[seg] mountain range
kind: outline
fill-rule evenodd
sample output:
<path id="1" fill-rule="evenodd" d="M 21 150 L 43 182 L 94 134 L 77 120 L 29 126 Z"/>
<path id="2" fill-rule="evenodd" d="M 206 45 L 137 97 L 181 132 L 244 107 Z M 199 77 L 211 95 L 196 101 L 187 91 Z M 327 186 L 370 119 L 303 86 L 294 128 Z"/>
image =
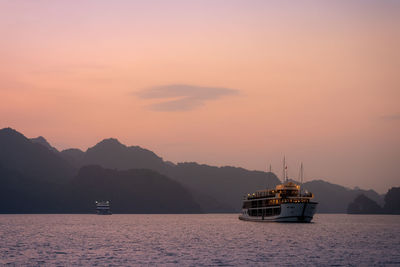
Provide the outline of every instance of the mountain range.
<path id="1" fill-rule="evenodd" d="M 41 137 L 29 139 L 22 134 L 10 128 L 0 129 L 0 181 L 3 185 L 0 190 L 2 202 L 7 204 L 0 207 L 0 213 L 43 212 L 92 212 L 95 200 L 106 199 L 112 201 L 113 212 L 124 213 L 188 213 L 211 212 L 240 212 L 243 195 L 267 187 L 273 187 L 281 182 L 276 175 L 270 172 L 252 171 L 236 167 L 217 167 L 190 162 L 186 162 L 175 164 L 164 160 L 153 152 L 138 146 L 127 146 L 112 138 L 106 139 L 85 151 L 73 148 L 59 151 Z M 383 203 L 383 196 L 372 190 L 351 189 L 319 180 L 315 180 L 304 183 L 303 187 L 316 195 L 315 200 L 319 202 L 318 212 L 345 213 L 349 204 L 360 194 L 364 194 L 378 203 Z"/>
<path id="2" fill-rule="evenodd" d="M 350 214 L 400 214 L 400 187 L 392 187 L 385 195 L 384 200 L 384 204 L 383 206 L 379 204 L 375 201 L 363 194 L 361 194 L 354 199 L 348 206 L 347 211 Z"/>

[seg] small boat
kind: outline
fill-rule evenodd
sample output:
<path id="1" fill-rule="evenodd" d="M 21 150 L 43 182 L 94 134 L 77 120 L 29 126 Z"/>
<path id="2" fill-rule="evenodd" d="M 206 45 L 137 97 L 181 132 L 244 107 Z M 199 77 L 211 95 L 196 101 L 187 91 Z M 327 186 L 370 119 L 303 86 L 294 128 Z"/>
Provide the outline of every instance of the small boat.
<path id="1" fill-rule="evenodd" d="M 96 214 L 99 215 L 111 215 L 112 213 L 110 209 L 110 201 L 96 201 Z"/>
<path id="2" fill-rule="evenodd" d="M 239 217 L 239 219 L 247 221 L 270 222 L 311 222 L 316 211 L 316 208 L 318 203 L 311 201 L 313 194 L 307 191 L 303 193 L 300 185 L 287 180 L 287 168 L 284 157 L 284 182 L 278 185 L 273 189 L 260 190 L 245 196 L 243 200 L 242 213 Z M 303 166 L 301 163 L 301 182 L 303 179 Z"/>

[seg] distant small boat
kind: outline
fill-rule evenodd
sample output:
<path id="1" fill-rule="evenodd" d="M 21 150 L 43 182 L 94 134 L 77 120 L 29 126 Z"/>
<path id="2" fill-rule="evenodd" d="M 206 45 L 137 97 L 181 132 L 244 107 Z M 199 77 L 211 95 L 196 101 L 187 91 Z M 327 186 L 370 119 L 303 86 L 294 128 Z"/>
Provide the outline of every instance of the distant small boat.
<path id="1" fill-rule="evenodd" d="M 110 209 L 110 201 L 96 201 L 96 214 L 99 215 L 111 215 L 112 213 Z"/>
<path id="2" fill-rule="evenodd" d="M 284 183 L 277 185 L 275 189 L 266 189 L 257 191 L 244 197 L 242 209 L 242 213 L 239 217 L 239 219 L 249 221 L 272 222 L 311 222 L 316 211 L 317 202 L 312 202 L 313 194 L 308 192 L 302 193 L 301 190 L 301 186 L 295 183 L 288 181 L 287 174 L 287 167 L 284 160 Z M 303 167 L 301 163 L 301 180 L 302 182 L 303 171 Z"/>

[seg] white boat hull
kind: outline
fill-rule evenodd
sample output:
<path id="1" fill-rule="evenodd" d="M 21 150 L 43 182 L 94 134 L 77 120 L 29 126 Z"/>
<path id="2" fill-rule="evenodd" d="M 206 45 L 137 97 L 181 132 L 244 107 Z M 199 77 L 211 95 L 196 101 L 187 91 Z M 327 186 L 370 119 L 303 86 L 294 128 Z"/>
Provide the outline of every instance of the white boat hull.
<path id="1" fill-rule="evenodd" d="M 281 203 L 281 211 L 279 215 L 269 216 L 249 216 L 246 209 L 242 213 L 239 217 L 239 219 L 248 221 L 267 222 L 311 222 L 316 211 L 317 203 L 313 202 L 303 203 Z"/>

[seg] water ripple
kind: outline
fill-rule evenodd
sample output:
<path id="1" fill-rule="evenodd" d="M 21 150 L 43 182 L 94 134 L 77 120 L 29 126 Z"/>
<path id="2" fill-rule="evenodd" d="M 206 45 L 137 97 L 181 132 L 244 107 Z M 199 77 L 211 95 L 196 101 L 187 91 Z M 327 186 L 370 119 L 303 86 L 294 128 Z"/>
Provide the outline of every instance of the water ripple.
<path id="1" fill-rule="evenodd" d="M 307 224 L 256 223 L 239 221 L 236 214 L 206 214 L 204 215 L 117 215 L 107 216 L 85 215 L 0 215 L 0 265 L 47 265 L 70 266 L 139 265 L 226 266 L 249 265 L 254 266 L 277 265 L 289 266 L 296 265 L 330 265 L 334 266 L 353 265 L 400 265 L 400 216 L 380 215 L 326 215 L 316 214 L 315 223 Z"/>

